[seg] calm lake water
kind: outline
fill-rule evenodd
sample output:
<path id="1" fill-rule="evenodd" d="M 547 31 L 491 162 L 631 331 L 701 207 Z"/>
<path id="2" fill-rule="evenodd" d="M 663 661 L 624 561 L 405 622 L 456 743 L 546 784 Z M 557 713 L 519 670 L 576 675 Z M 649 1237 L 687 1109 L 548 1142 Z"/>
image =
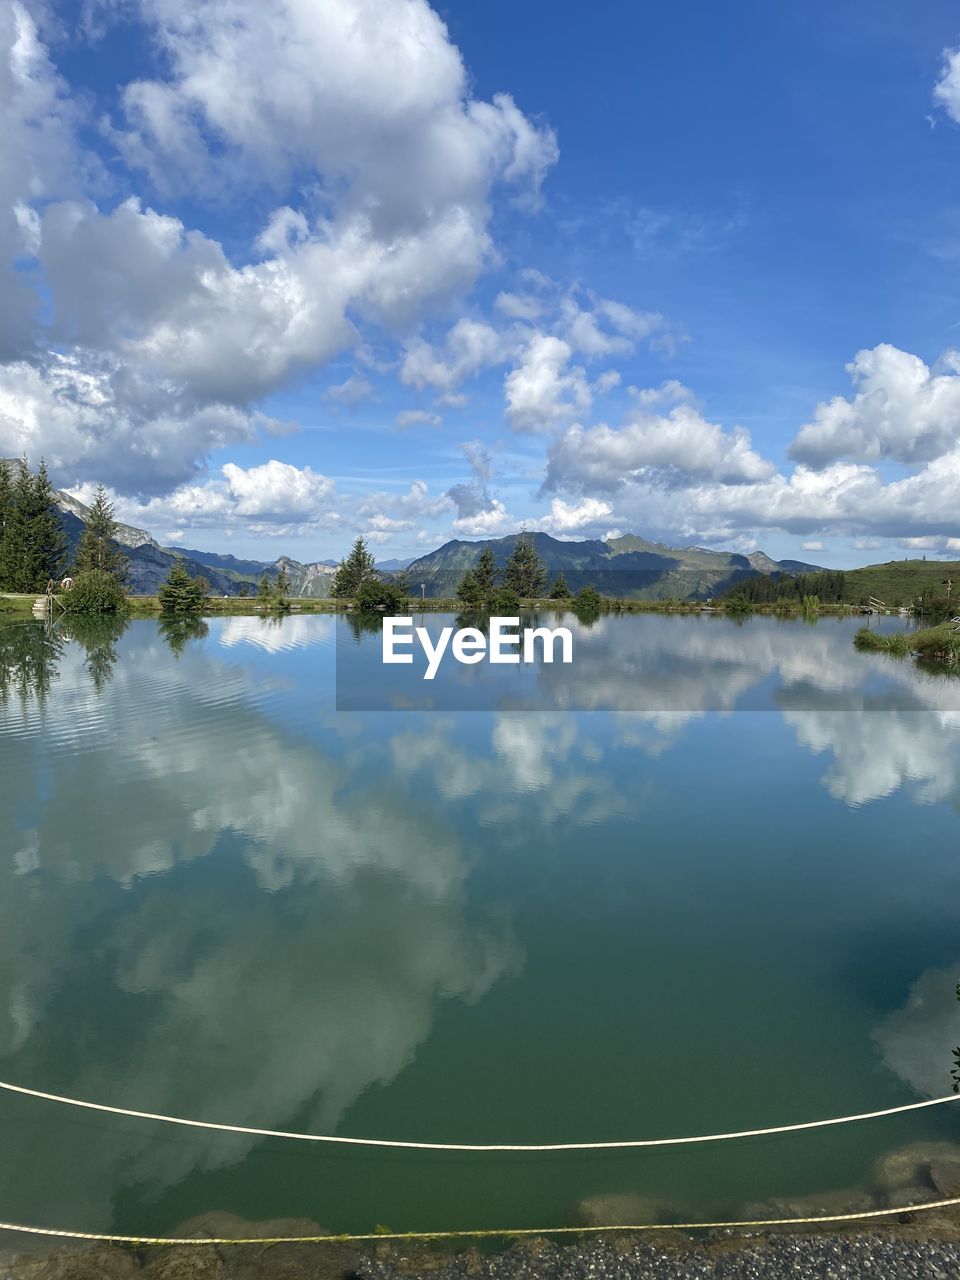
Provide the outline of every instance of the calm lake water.
<path id="1" fill-rule="evenodd" d="M 897 1105 L 950 1092 L 951 1048 L 960 1041 L 960 684 L 851 647 L 858 619 L 793 622 L 637 615 L 576 626 L 574 664 L 516 673 L 484 702 L 484 668 L 445 673 L 428 711 L 383 688 L 379 636 L 332 617 L 226 618 L 180 632 L 149 622 L 49 636 L 33 622 L 0 627 L 0 1078 L 100 1102 L 236 1124 L 434 1141 L 534 1143 L 692 1134 L 785 1123 Z M 394 1152 L 253 1140 L 83 1112 L 0 1093 L 0 1219 L 92 1230 L 164 1232 L 197 1213 L 224 1208 L 251 1219 L 303 1215 L 339 1231 L 557 1225 L 577 1221 L 585 1200 L 623 1194 L 642 1196 L 632 1212 L 734 1216 L 756 1201 L 873 1185 L 876 1159 L 911 1142 L 960 1139 L 960 1106 L 816 1132 L 668 1150 L 539 1156 Z"/>

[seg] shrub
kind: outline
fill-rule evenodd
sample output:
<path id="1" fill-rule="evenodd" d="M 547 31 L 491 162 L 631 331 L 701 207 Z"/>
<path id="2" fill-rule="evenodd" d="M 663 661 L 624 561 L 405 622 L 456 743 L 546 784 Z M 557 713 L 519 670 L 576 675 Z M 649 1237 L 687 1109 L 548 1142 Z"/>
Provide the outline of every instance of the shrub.
<path id="1" fill-rule="evenodd" d="M 486 610 L 492 614 L 500 616 L 506 616 L 515 614 L 519 608 L 519 599 L 516 593 L 505 585 L 493 588 L 488 597 L 486 603 Z"/>
<path id="2" fill-rule="evenodd" d="M 355 604 L 359 610 L 393 613 L 402 608 L 406 597 L 403 591 L 394 582 L 377 579 L 367 579 L 360 584 L 354 597 Z"/>
<path id="3" fill-rule="evenodd" d="M 94 569 L 81 572 L 77 575 L 72 588 L 60 597 L 68 613 L 87 614 L 114 614 L 125 610 L 127 603 L 126 596 L 121 585 L 113 574 L 104 570 Z"/>
<path id="4" fill-rule="evenodd" d="M 179 557 L 171 568 L 166 580 L 160 587 L 158 592 L 161 610 L 164 614 L 195 613 L 201 611 L 206 593 L 207 583 L 201 578 L 191 578 Z"/>

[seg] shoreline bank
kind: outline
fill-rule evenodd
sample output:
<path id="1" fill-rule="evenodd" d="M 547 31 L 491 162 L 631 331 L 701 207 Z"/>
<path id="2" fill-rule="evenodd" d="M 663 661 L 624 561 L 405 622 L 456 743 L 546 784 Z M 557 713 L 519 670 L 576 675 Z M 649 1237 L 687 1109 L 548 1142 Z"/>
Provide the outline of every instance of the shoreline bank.
<path id="1" fill-rule="evenodd" d="M 440 1244 L 275 1244 L 267 1246 L 219 1245 L 132 1248 L 93 1244 L 57 1245 L 52 1250 L 18 1253 L 10 1235 L 0 1239 L 0 1280 L 253 1280 L 589 1280 L 593 1277 L 616 1277 L 627 1280 L 805 1280 L 809 1277 L 912 1277 L 942 1280 L 960 1275 L 960 1217 L 956 1210 L 941 1214 L 904 1215 L 904 1220 L 869 1227 L 852 1223 L 848 1229 L 759 1232 L 716 1230 L 691 1235 L 665 1229 L 643 1234 L 625 1232 L 563 1240 L 542 1235 L 485 1249 L 463 1245 L 453 1250 Z M 254 1227 L 263 1234 L 294 1235 L 318 1230 L 316 1224 L 300 1221 L 243 1223 L 227 1214 L 212 1214 L 189 1225 L 196 1236 L 223 1230 L 228 1219 L 236 1234 Z"/>

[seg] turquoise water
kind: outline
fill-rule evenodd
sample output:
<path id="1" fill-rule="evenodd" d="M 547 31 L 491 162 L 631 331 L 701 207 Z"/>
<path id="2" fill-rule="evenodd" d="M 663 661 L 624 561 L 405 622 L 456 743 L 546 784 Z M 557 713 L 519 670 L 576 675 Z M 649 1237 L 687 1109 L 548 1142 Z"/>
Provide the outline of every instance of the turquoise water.
<path id="1" fill-rule="evenodd" d="M 889 1106 L 947 1093 L 960 1020 L 953 990 L 960 975 L 960 684 L 851 647 L 858 620 L 792 622 L 636 615 L 577 625 L 574 664 L 514 673 L 512 684 L 484 685 L 484 668 L 445 672 L 433 711 L 413 708 L 383 685 L 378 636 L 332 617 L 224 618 L 181 633 L 148 621 L 72 635 L 25 623 L 0 627 L 0 1078 L 116 1105 L 247 1125 L 445 1142 L 541 1142 L 664 1136 L 772 1125 Z M 224 1208 L 248 1218 L 307 1216 L 336 1231 L 557 1225 L 578 1221 L 597 1197 L 636 1195 L 634 1213 L 728 1216 L 767 1198 L 875 1186 L 874 1162 L 908 1142 L 960 1141 L 960 1106 L 818 1132 L 668 1150 L 539 1155 L 441 1154 L 329 1148 L 206 1133 L 66 1109 L 0 1093 L 0 1219 L 130 1233 L 164 1232 L 197 1213 Z M 353 699 L 390 709 L 338 712 Z"/>

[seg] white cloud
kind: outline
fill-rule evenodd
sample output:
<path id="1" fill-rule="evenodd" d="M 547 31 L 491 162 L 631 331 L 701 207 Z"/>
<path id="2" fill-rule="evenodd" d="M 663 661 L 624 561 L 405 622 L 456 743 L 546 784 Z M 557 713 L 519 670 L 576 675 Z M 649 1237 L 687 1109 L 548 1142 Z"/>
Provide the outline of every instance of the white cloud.
<path id="1" fill-rule="evenodd" d="M 628 393 L 636 404 L 646 407 L 659 404 L 669 404 L 693 400 L 693 392 L 678 380 L 672 379 L 665 381 L 655 388 L 645 388 L 641 389 L 634 386 L 628 387 Z"/>
<path id="2" fill-rule="evenodd" d="M 267 9 L 254 0 L 238 0 L 227 9 L 217 0 L 142 0 L 140 8 L 169 64 L 168 78 L 128 84 L 123 97 L 130 128 L 119 136 L 129 160 L 148 169 L 158 183 L 194 184 L 208 178 L 210 150 L 218 148 L 218 180 L 225 174 L 237 182 L 268 177 L 281 189 L 301 170 L 321 174 L 328 195 L 334 194 L 342 211 L 374 210 L 378 234 L 410 233 L 454 207 L 474 210 L 481 223 L 492 185 L 501 180 L 534 200 L 544 175 L 558 157 L 552 131 L 533 125 L 504 93 L 487 103 L 469 98 L 465 67 L 440 18 L 424 0 L 281 0 Z"/>
<path id="3" fill-rule="evenodd" d="M 276 426 L 269 419 L 229 404 L 190 405 L 169 388 L 141 382 L 136 371 L 113 359 L 82 353 L 67 357 L 50 355 L 42 365 L 17 362 L 0 365 L 0 455 L 29 457 L 34 463 L 43 452 L 57 481 L 65 486 L 85 480 L 100 481 L 127 492 L 164 492 L 195 475 L 198 463 L 210 450 L 251 440 L 259 428 Z"/>
<path id="4" fill-rule="evenodd" d="M 942 106 L 955 122 L 960 123 L 960 48 L 944 50 L 944 60 L 941 76 L 934 88 L 934 100 Z"/>
<path id="5" fill-rule="evenodd" d="M 960 441 L 960 378 L 956 353 L 948 353 L 941 361 L 942 372 L 934 372 L 919 358 L 884 342 L 872 350 L 861 350 L 847 367 L 857 391 L 852 400 L 838 396 L 817 406 L 813 422 L 802 426 L 791 448 L 792 457 L 811 466 L 824 466 L 839 459 L 870 462 L 888 458 L 907 464 L 925 463 L 946 453 Z"/>
<path id="6" fill-rule="evenodd" d="M 448 332 L 442 347 L 438 349 L 422 339 L 414 339 L 408 343 L 401 367 L 401 382 L 421 389 L 429 385 L 449 394 L 465 379 L 488 367 L 501 362 L 505 357 L 505 344 L 499 333 L 489 325 L 463 317 Z"/>
<path id="7" fill-rule="evenodd" d="M 622 302 L 613 302 L 605 298 L 595 298 L 589 311 L 580 306 L 572 296 L 567 296 L 561 304 L 561 331 L 573 350 L 590 359 L 600 356 L 627 355 L 641 339 L 653 337 L 664 324 L 663 316 L 656 311 L 638 311 Z"/>
<path id="8" fill-rule="evenodd" d="M 404 528 L 410 527 L 413 522 L 438 519 L 449 515 L 454 507 L 447 494 L 433 495 L 425 481 L 417 479 L 412 482 L 406 493 L 375 492 L 366 494 L 356 504 L 356 522 L 368 528 L 386 529 L 391 521 L 402 523 Z"/>
<path id="9" fill-rule="evenodd" d="M 619 372 L 615 370 L 607 370 L 597 378 L 593 384 L 593 391 L 597 394 L 603 395 L 608 393 L 620 384 L 621 380 L 621 376 Z"/>
<path id="10" fill-rule="evenodd" d="M 84 163 L 84 157 L 74 150 L 74 113 L 39 38 L 36 24 L 25 6 L 16 1 L 0 4 L 0 111 L 3 121 L 3 145 L 0 154 L 0 292 L 4 301 L 0 309 L 0 360 L 23 355 L 31 345 L 35 296 L 13 269 L 16 259 L 33 254 L 38 238 L 37 216 L 31 204 L 53 197 L 73 185 L 75 167 Z"/>
<path id="11" fill-rule="evenodd" d="M 174 487 L 205 462 L 209 448 L 251 435 L 250 405 L 351 347 L 361 349 L 360 329 L 381 325 L 392 335 L 409 332 L 427 308 L 467 291 L 495 256 L 489 226 L 496 190 L 508 187 L 521 202 L 536 203 L 542 178 L 558 157 L 551 129 L 531 123 L 506 94 L 484 103 L 471 97 L 460 55 L 427 0 L 282 0 L 267 13 L 255 0 L 238 0 L 227 12 L 217 0 L 142 0 L 138 7 L 159 52 L 163 75 L 125 87 L 126 123 L 112 134 L 130 163 L 153 174 L 159 194 L 176 187 L 197 202 L 258 191 L 254 208 L 277 204 L 249 249 L 230 257 L 217 241 L 133 196 L 106 210 L 81 195 L 89 166 L 75 141 L 74 110 L 24 7 L 8 0 L 0 8 L 0 97 L 6 132 L 0 167 L 0 273 L 25 254 L 36 254 L 51 304 L 50 339 L 70 350 L 74 388 L 67 397 L 48 360 L 37 365 L 36 379 L 48 386 L 7 407 L 3 435 L 61 459 L 71 481 L 95 474 L 134 493 Z M 19 275 L 6 280 L 0 324 L 0 361 L 34 350 L 36 296 Z M 370 386 L 357 376 L 329 392 L 334 402 L 357 403 Z M 83 410 L 82 379 L 100 396 L 104 421 Z M 0 371 L 7 384 L 31 379 L 20 367 Z M 53 415 L 33 409 L 42 394 L 59 402 Z M 120 439 L 132 447 L 126 460 L 117 457 Z"/>
<path id="12" fill-rule="evenodd" d="M 319 528 L 337 527 L 341 519 L 334 482 L 308 467 L 300 468 L 274 459 L 247 469 L 228 462 L 221 469 L 219 477 L 199 483 L 181 485 L 168 494 L 137 502 L 111 491 L 120 518 L 132 524 L 150 529 L 164 524 L 182 532 L 166 534 L 167 541 L 180 539 L 184 529 L 213 527 L 225 531 L 241 527 L 264 536 L 294 536 Z M 88 484 L 71 490 L 74 496 L 89 502 L 92 486 Z"/>
<path id="13" fill-rule="evenodd" d="M 586 498 L 576 504 L 568 504 L 559 498 L 553 498 L 549 515 L 538 520 L 538 525 L 553 532 L 566 533 L 581 530 L 587 527 L 604 525 L 613 511 L 609 503 L 593 498 Z"/>
<path id="14" fill-rule="evenodd" d="M 801 542 L 801 547 L 804 551 L 821 552 L 825 550 L 825 544 L 820 540 L 809 540 Z"/>
<path id="15" fill-rule="evenodd" d="M 424 425 L 434 427 L 442 426 L 442 417 L 438 414 L 422 410 L 406 410 L 400 412 L 396 418 L 397 427 L 404 428 L 416 425 Z"/>
<path id="16" fill-rule="evenodd" d="M 572 351 L 568 343 L 554 336 L 536 333 L 526 346 L 517 367 L 507 374 L 504 383 L 507 416 L 517 431 L 544 430 L 589 409 L 592 402 L 592 394 L 583 369 L 578 366 L 569 367 Z"/>
<path id="17" fill-rule="evenodd" d="M 330 479 L 313 471 L 309 466 L 302 469 L 275 459 L 264 464 L 245 469 L 233 463 L 226 463 L 222 469 L 237 515 L 277 518 L 308 517 L 316 512 L 332 497 L 334 485 Z"/>
<path id="18" fill-rule="evenodd" d="M 692 482 L 699 478 L 711 479 L 723 485 L 739 486 L 765 479 L 773 473 L 773 466 L 753 450 L 749 434 L 742 426 L 729 431 L 709 422 L 687 403 L 678 405 L 662 417 L 643 413 L 620 429 L 601 424 L 587 429 L 575 424 L 550 446 L 546 488 L 610 492 L 620 489 L 633 478 L 646 473 L 677 473 L 677 483 Z"/>
<path id="19" fill-rule="evenodd" d="M 509 318 L 529 322 L 535 321 L 543 312 L 544 304 L 541 299 L 531 294 L 503 291 L 497 295 L 494 303 L 495 307 Z"/>
<path id="20" fill-rule="evenodd" d="M 480 537 L 487 537 L 506 532 L 516 527 L 516 522 L 508 513 L 500 499 L 490 499 L 487 507 L 469 516 L 459 517 L 452 522 L 452 529 L 458 534 Z"/>
<path id="21" fill-rule="evenodd" d="M 354 372 L 342 383 L 329 386 L 324 393 L 325 397 L 340 404 L 352 407 L 373 396 L 373 388 L 369 381 Z"/>

